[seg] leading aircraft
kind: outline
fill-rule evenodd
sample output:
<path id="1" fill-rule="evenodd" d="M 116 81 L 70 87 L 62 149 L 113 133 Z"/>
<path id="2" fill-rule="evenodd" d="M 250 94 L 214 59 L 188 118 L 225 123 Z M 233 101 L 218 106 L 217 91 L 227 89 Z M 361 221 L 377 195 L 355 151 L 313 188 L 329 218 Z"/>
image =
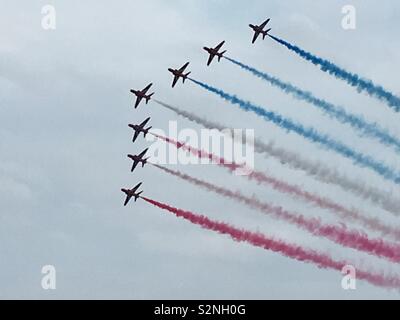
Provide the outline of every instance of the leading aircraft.
<path id="1" fill-rule="evenodd" d="M 143 168 L 149 158 L 143 158 L 147 152 L 148 150 L 148 148 L 143 151 L 143 152 L 138 155 L 134 155 L 128 154 L 127 157 L 131 159 L 133 162 L 132 169 L 131 167 L 131 172 L 133 172 L 138 164 L 141 163 Z"/>
<path id="2" fill-rule="evenodd" d="M 218 58 L 218 63 L 220 60 L 226 52 L 226 50 L 221 52 L 219 52 L 219 51 L 223 45 L 224 45 L 225 41 L 222 41 L 222 42 L 215 47 L 216 48 L 211 48 L 203 47 L 204 50 L 208 52 L 210 56 L 209 57 L 207 64 L 207 66 L 209 66 L 213 60 L 216 55 Z"/>
<path id="3" fill-rule="evenodd" d="M 174 75 L 173 84 L 172 82 L 172 87 L 173 89 L 180 77 L 181 79 L 182 77 L 183 83 L 184 83 L 188 76 L 191 72 L 189 72 L 185 74 L 184 73 L 185 70 L 189 64 L 189 62 L 186 63 L 186 64 L 179 69 L 175 69 L 169 68 L 168 71 L 172 73 Z"/>
<path id="4" fill-rule="evenodd" d="M 135 131 L 134 133 L 132 142 L 135 142 L 137 138 L 141 132 L 142 132 L 145 138 L 149 131 L 152 127 L 147 127 L 149 128 L 145 129 L 144 128 L 151 118 L 149 117 L 140 124 L 138 125 L 129 124 L 128 126 L 134 130 Z"/>
<path id="5" fill-rule="evenodd" d="M 154 92 L 148 95 L 147 94 L 148 91 L 152 85 L 152 83 L 149 84 L 149 85 L 142 90 L 135 90 L 131 89 L 130 92 L 136 95 L 137 99 L 136 97 L 135 109 L 137 108 L 142 100 L 143 99 L 145 99 L 146 103 L 146 105 L 154 94 Z"/>
<path id="6" fill-rule="evenodd" d="M 270 32 L 271 28 L 268 29 L 264 31 L 265 30 L 263 30 L 270 20 L 270 19 L 265 20 L 262 24 L 258 26 L 258 25 L 249 24 L 249 27 L 252 28 L 255 33 L 253 38 L 252 43 L 254 44 L 260 34 L 264 35 L 263 36 L 263 38 L 264 40 L 266 35 L 267 37 L 269 30 Z"/>
<path id="7" fill-rule="evenodd" d="M 144 191 L 137 192 L 137 190 L 141 185 L 142 183 L 137 184 L 134 188 L 130 189 L 126 189 L 122 188 L 121 191 L 126 194 L 126 199 L 124 203 L 124 206 L 126 206 L 129 202 L 132 197 L 134 197 L 135 201 L 135 203 L 140 196 L 140 194 Z"/>

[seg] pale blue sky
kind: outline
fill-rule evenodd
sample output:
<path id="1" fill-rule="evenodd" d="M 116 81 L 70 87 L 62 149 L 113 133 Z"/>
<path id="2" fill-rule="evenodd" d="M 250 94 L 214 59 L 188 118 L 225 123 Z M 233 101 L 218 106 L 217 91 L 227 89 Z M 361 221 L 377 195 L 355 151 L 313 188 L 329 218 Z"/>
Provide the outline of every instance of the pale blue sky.
<path id="1" fill-rule="evenodd" d="M 149 144 L 141 138 L 132 146 L 129 124 L 151 115 L 153 127 L 167 129 L 169 120 L 179 120 L 180 128 L 200 128 L 151 102 L 134 111 L 129 88 L 141 88 L 153 81 L 157 98 L 231 127 L 255 129 L 256 135 L 266 140 L 273 139 L 285 147 L 312 159 L 323 161 L 344 173 L 398 195 L 394 186 L 367 170 L 355 167 L 351 162 L 281 130 L 251 114 L 246 114 L 190 83 L 171 89 L 168 67 L 178 67 L 189 60 L 193 77 L 224 89 L 335 136 L 355 148 L 400 169 L 398 158 L 394 152 L 375 141 L 358 137 L 351 128 L 337 123 L 305 103 L 297 101 L 225 61 L 206 67 L 207 54 L 201 49 L 205 45 L 215 45 L 224 39 L 230 56 L 280 77 L 380 124 L 399 136 L 399 116 L 374 99 L 357 93 L 345 84 L 325 74 L 269 39 L 251 45 L 252 32 L 247 26 L 270 17 L 273 33 L 379 83 L 400 95 L 397 72 L 400 68 L 398 32 L 400 8 L 398 1 L 318 1 L 306 0 L 284 1 L 164 1 L 160 0 L 99 2 L 95 1 L 23 1 L 1 0 L 0 27 L 0 188 L 0 298 L 250 298 L 399 298 L 398 294 L 359 281 L 356 291 L 342 291 L 340 272 L 321 270 L 312 265 L 291 260 L 274 253 L 235 242 L 226 237 L 206 231 L 158 210 L 141 201 L 124 208 L 121 187 L 130 187 L 143 180 L 144 193 L 149 197 L 314 248 L 365 266 L 400 272 L 397 266 L 311 236 L 293 227 L 175 179 L 149 166 L 132 174 L 126 154 L 140 151 Z M 310 216 L 330 217 L 328 213 L 264 187 L 260 187 L 211 166 L 180 166 L 181 171 L 251 194 Z M 397 222 L 389 214 L 334 187 L 322 184 L 273 160 L 256 156 L 256 168 L 271 172 L 278 177 L 333 198 L 390 222 Z M 346 31 L 341 28 L 341 7 L 351 3 L 357 8 L 357 30 Z M 53 264 L 57 271 L 57 290 L 45 291 L 40 287 L 42 265 Z M 41 28 L 41 7 L 46 4 L 54 4 L 57 15 L 57 28 L 52 32 Z"/>

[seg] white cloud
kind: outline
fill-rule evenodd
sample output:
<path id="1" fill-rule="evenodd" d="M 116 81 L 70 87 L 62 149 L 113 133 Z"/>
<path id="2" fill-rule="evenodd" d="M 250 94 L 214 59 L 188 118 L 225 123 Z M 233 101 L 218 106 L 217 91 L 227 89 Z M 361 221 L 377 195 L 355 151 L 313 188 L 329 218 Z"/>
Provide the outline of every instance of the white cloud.
<path id="1" fill-rule="evenodd" d="M 340 287 L 340 274 L 319 269 L 201 230 L 141 202 L 122 209 L 123 196 L 119 189 L 143 180 L 144 194 L 170 203 L 278 236 L 354 259 L 364 258 L 351 250 L 341 250 L 334 244 L 310 236 L 241 206 L 167 176 L 150 167 L 130 175 L 126 153 L 140 150 L 147 144 L 143 140 L 132 146 L 127 123 L 141 120 L 151 114 L 153 126 L 163 128 L 176 116 L 151 103 L 133 111 L 129 89 L 153 81 L 157 97 L 230 126 L 255 128 L 257 136 L 266 139 L 273 138 L 284 146 L 308 157 L 335 164 L 344 172 L 389 190 L 395 188 L 367 170 L 354 167 L 351 162 L 276 128 L 253 115 L 246 114 L 189 83 L 171 90 L 171 78 L 166 69 L 190 61 L 193 76 L 308 124 L 319 127 L 358 148 L 400 168 L 396 154 L 373 141 L 356 138 L 352 130 L 326 117 L 309 106 L 298 102 L 224 61 L 208 68 L 202 46 L 226 39 L 229 54 L 345 106 L 351 112 L 360 113 L 400 134 L 397 117 L 377 102 L 356 92 L 268 40 L 251 45 L 251 30 L 246 26 L 271 15 L 273 32 L 397 90 L 396 66 L 400 63 L 397 58 L 396 29 L 399 19 L 384 19 L 384 12 L 394 12 L 398 2 L 383 6 L 370 2 L 359 7 L 360 25 L 355 34 L 345 33 L 340 28 L 340 8 L 336 1 L 326 1 L 323 5 L 307 0 L 288 3 L 256 1 L 250 6 L 244 2 L 212 1 L 122 1 L 104 4 L 97 1 L 76 1 L 54 2 L 57 12 L 57 29 L 49 34 L 40 27 L 40 2 L 30 2 L 22 8 L 14 1 L 8 0 L 0 14 L 1 60 L 0 99 L 1 135 L 0 199 L 7 216 L 7 225 L 0 225 L 0 259 L 9 261 L 2 269 L 0 277 L 0 296 L 46 298 L 34 278 L 42 265 L 52 263 L 62 270 L 55 297 L 190 298 L 245 298 L 322 297 L 347 297 Z M 326 212 L 315 209 L 302 202 L 231 176 L 219 169 L 191 167 L 182 170 L 209 180 L 264 197 L 273 202 L 306 214 L 326 216 Z M 355 205 L 369 211 L 368 204 L 285 168 L 272 161 L 259 157 L 262 167 L 278 177 L 322 193 L 335 195 L 348 205 Z M 354 295 L 361 298 L 396 297 L 390 293 L 364 284 Z M 384 40 L 391 39 L 388 52 L 381 50 Z M 179 119 L 181 126 L 192 126 L 189 122 Z"/>

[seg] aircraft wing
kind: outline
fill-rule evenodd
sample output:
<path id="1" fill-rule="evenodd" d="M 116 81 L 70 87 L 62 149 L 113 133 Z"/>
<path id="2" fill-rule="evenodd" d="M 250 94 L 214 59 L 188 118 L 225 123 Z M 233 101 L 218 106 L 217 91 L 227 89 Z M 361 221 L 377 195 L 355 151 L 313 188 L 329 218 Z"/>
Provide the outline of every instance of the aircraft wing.
<path id="1" fill-rule="evenodd" d="M 126 199 L 124 203 L 124 206 L 126 206 L 129 202 L 132 197 L 131 195 L 127 195 Z"/>
<path id="2" fill-rule="evenodd" d="M 214 49 L 217 51 L 219 51 L 219 48 L 220 50 L 223 45 L 224 45 L 225 41 L 222 41 L 221 43 L 217 45 Z"/>
<path id="3" fill-rule="evenodd" d="M 172 86 L 173 88 L 176 84 L 179 78 L 180 77 L 175 75 L 173 81 Z"/>
<path id="4" fill-rule="evenodd" d="M 267 25 L 270 20 L 271 19 L 267 19 L 267 20 L 263 22 L 260 26 L 261 30 L 262 29 Z"/>
<path id="5" fill-rule="evenodd" d="M 135 131 L 132 142 L 135 142 L 138 137 L 140 133 L 140 130 L 135 130 Z"/>
<path id="6" fill-rule="evenodd" d="M 137 185 L 131 190 L 133 193 L 137 191 L 137 190 L 141 185 L 143 183 L 140 183 Z"/>
<path id="7" fill-rule="evenodd" d="M 152 85 L 152 83 L 150 83 L 147 87 L 142 90 L 143 95 L 144 94 L 147 93 L 147 92 L 150 88 Z"/>
<path id="8" fill-rule="evenodd" d="M 146 149 L 137 156 L 142 159 L 144 155 L 145 155 L 148 150 L 148 148 Z"/>
<path id="9" fill-rule="evenodd" d="M 143 121 L 140 125 L 141 128 L 143 129 L 149 121 L 151 118 L 149 117 Z"/>
<path id="10" fill-rule="evenodd" d="M 139 105 L 142 99 L 143 98 L 139 96 L 136 98 L 135 109 L 139 106 Z"/>
<path id="11" fill-rule="evenodd" d="M 180 74 L 181 73 L 186 69 L 189 64 L 189 62 L 186 63 L 186 64 L 179 69 Z"/>
<path id="12" fill-rule="evenodd" d="M 253 38 L 252 43 L 256 43 L 255 42 L 257 39 L 260 33 L 256 31 Z"/>
<path id="13" fill-rule="evenodd" d="M 134 160 L 131 170 L 131 172 L 133 172 L 137 166 L 139 162 L 140 161 Z"/>
<path id="14" fill-rule="evenodd" d="M 213 60 L 213 58 L 216 56 L 214 54 L 210 54 L 207 64 L 207 66 L 209 66 Z"/>

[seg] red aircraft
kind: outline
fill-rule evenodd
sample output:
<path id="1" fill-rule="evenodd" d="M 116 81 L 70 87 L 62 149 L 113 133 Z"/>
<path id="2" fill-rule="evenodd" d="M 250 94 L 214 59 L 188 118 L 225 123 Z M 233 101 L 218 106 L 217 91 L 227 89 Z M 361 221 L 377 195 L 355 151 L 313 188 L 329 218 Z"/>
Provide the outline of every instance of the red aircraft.
<path id="1" fill-rule="evenodd" d="M 131 89 L 130 92 L 136 95 L 137 99 L 136 97 L 135 109 L 137 108 L 142 100 L 143 99 L 145 99 L 146 103 L 146 105 L 154 94 L 154 92 L 148 95 L 146 95 L 147 91 L 149 90 L 152 85 L 152 83 L 150 83 L 147 87 L 142 90 L 135 90 Z"/>
<path id="2" fill-rule="evenodd" d="M 263 38 L 264 40 L 266 35 L 267 36 L 269 31 L 272 29 L 270 28 L 264 31 L 264 27 L 267 25 L 270 20 L 271 19 L 268 19 L 265 21 L 260 25 L 255 25 L 249 24 L 249 27 L 252 28 L 255 33 L 253 38 L 252 43 L 254 44 L 260 34 L 264 35 L 263 36 Z"/>
<path id="3" fill-rule="evenodd" d="M 174 87 L 179 79 L 180 78 L 182 78 L 183 82 L 184 83 L 188 76 L 191 72 L 189 72 L 185 74 L 183 73 L 189 64 L 189 62 L 186 63 L 186 64 L 179 69 L 175 69 L 169 68 L 168 71 L 172 73 L 174 76 L 173 82 L 172 84 L 172 88 Z"/>
<path id="4" fill-rule="evenodd" d="M 226 50 L 220 53 L 219 52 L 219 51 L 223 45 L 224 45 L 225 41 L 222 41 L 222 42 L 215 47 L 216 48 L 211 48 L 203 47 L 204 50 L 208 52 L 210 56 L 209 57 L 207 64 L 207 66 L 209 66 L 213 60 L 216 55 L 218 58 L 218 63 L 220 60 L 226 52 Z"/>
<path id="5" fill-rule="evenodd" d="M 144 191 L 136 192 L 139 187 L 140 187 L 142 183 L 137 184 L 134 188 L 130 189 L 121 189 L 122 192 L 126 194 L 126 199 L 124 203 L 124 206 L 126 206 L 129 202 L 132 197 L 134 197 L 135 201 L 135 203 L 140 196 L 140 194 Z"/>
<path id="6" fill-rule="evenodd" d="M 138 164 L 141 163 L 143 168 L 149 158 L 143 158 L 146 153 L 148 150 L 148 148 L 143 151 L 143 152 L 138 155 L 133 155 L 129 154 L 127 155 L 133 162 L 132 169 L 131 167 L 131 172 L 133 172 Z"/>
<path id="7" fill-rule="evenodd" d="M 149 117 L 140 124 L 138 125 L 129 124 L 128 126 L 131 128 L 135 131 L 134 133 L 132 142 L 135 142 L 137 138 L 141 132 L 142 132 L 145 138 L 149 131 L 152 127 L 148 127 L 147 129 L 144 129 L 145 126 L 151 118 Z"/>

